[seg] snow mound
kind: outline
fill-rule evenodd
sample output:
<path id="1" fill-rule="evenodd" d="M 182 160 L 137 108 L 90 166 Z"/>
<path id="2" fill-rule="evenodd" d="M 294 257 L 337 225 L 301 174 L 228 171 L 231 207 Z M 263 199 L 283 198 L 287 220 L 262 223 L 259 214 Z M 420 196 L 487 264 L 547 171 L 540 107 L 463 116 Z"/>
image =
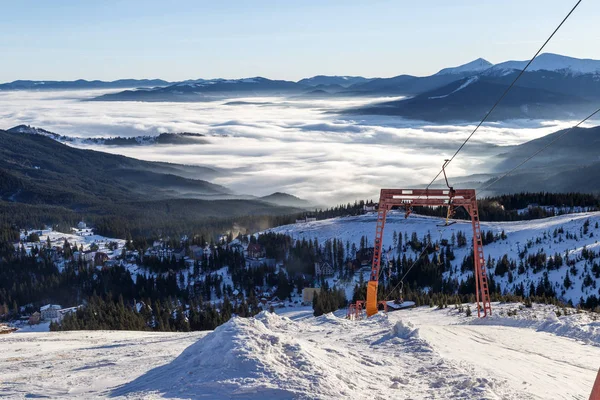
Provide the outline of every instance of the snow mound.
<path id="1" fill-rule="evenodd" d="M 567 337 L 579 340 L 587 344 L 596 346 L 600 346 L 600 322 L 590 322 L 586 324 L 582 324 L 570 316 L 559 319 L 556 315 L 553 315 L 540 324 L 537 328 L 537 332 L 546 332 L 561 336 Z"/>
<path id="2" fill-rule="evenodd" d="M 317 341 L 297 339 L 298 334 L 306 329 L 304 325 L 273 313 L 263 312 L 252 318 L 233 318 L 193 344 L 171 363 L 157 368 L 135 380 L 114 390 L 113 396 L 145 396 L 158 393 L 165 397 L 194 397 L 200 393 L 207 398 L 273 398 L 277 399 L 302 398 L 345 397 L 349 395 L 344 377 L 340 374 L 337 362 L 331 362 L 329 355 L 340 358 L 340 350 L 319 348 Z M 330 322 L 334 317 L 330 314 L 321 317 L 321 322 Z"/>
<path id="3" fill-rule="evenodd" d="M 571 338 L 582 342 L 589 345 L 600 347 L 600 320 L 597 321 L 595 314 L 586 312 L 572 314 L 558 317 L 556 313 L 557 308 L 553 306 L 536 304 L 533 309 L 519 309 L 517 315 L 512 317 L 501 316 L 497 313 L 504 308 L 517 308 L 509 305 L 497 305 L 494 314 L 489 317 L 481 319 L 468 319 L 463 322 L 469 325 L 490 325 L 532 329 L 538 332 L 544 332 L 559 336 Z"/>
<path id="4" fill-rule="evenodd" d="M 394 325 L 393 330 L 393 334 L 398 337 L 402 339 L 419 339 L 420 337 L 419 333 L 419 329 L 415 327 L 411 322 L 407 322 L 400 320 Z"/>

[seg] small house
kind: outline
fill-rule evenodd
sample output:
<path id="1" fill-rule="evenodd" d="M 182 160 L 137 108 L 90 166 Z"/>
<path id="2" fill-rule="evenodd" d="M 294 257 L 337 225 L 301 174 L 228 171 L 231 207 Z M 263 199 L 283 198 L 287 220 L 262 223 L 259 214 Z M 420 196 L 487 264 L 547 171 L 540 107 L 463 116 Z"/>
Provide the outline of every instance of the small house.
<path id="1" fill-rule="evenodd" d="M 61 321 L 67 315 L 73 313 L 75 313 L 79 307 L 83 307 L 81 306 L 77 307 L 71 307 L 58 310 L 58 320 Z"/>
<path id="2" fill-rule="evenodd" d="M 81 255 L 82 260 L 88 262 L 90 262 L 94 260 L 96 252 L 95 252 L 91 250 L 85 250 Z"/>
<path id="3" fill-rule="evenodd" d="M 40 313 L 36 311 L 28 318 L 28 324 L 31 325 L 35 325 L 40 323 L 41 315 Z"/>
<path id="4" fill-rule="evenodd" d="M 107 261 L 108 261 L 109 258 L 107 254 L 103 252 L 96 252 L 94 256 L 94 264 L 97 266 L 105 265 L 103 264 Z"/>
<path id="5" fill-rule="evenodd" d="M 204 254 L 204 249 L 202 246 L 196 245 L 192 245 L 188 248 L 190 248 L 191 254 L 194 259 L 202 259 L 202 258 Z"/>
<path id="6" fill-rule="evenodd" d="M 368 266 L 372 264 L 372 261 L 374 252 L 374 248 L 370 247 L 371 248 L 364 248 L 358 251 L 356 257 L 358 263 L 361 267 L 364 266 Z"/>
<path id="7" fill-rule="evenodd" d="M 303 303 L 308 304 L 312 303 L 314 298 L 315 293 L 317 294 L 320 292 L 320 288 L 304 288 L 302 291 Z"/>
<path id="8" fill-rule="evenodd" d="M 266 255 L 265 249 L 259 244 L 257 243 L 250 243 L 248 246 L 247 250 L 247 254 L 248 258 L 255 259 L 260 259 L 265 257 Z"/>
<path id="9" fill-rule="evenodd" d="M 40 316 L 41 320 L 50 320 L 59 318 L 59 310 L 61 310 L 63 306 L 52 304 L 47 304 L 49 305 L 42 306 L 40 309 Z"/>
<path id="10" fill-rule="evenodd" d="M 172 254 L 175 258 L 177 262 L 178 261 L 182 259 L 186 256 L 186 253 L 185 248 L 178 248 L 174 250 L 173 250 Z"/>
<path id="11" fill-rule="evenodd" d="M 317 278 L 324 277 L 333 276 L 334 274 L 334 270 L 332 266 L 327 262 L 320 262 L 315 263 L 315 275 Z"/>

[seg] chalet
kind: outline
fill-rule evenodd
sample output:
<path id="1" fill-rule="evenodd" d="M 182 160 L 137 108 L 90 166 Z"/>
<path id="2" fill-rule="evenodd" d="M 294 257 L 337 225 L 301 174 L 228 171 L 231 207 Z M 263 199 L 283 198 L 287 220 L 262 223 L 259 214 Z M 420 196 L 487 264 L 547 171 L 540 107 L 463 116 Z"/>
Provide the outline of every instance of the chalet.
<path id="1" fill-rule="evenodd" d="M 179 248 L 172 251 L 172 256 L 174 256 L 177 261 L 178 261 L 184 258 L 186 254 L 185 248 Z"/>
<path id="2" fill-rule="evenodd" d="M 317 278 L 324 277 L 333 276 L 334 274 L 334 270 L 332 266 L 327 262 L 316 262 L 315 265 L 315 275 Z"/>
<path id="3" fill-rule="evenodd" d="M 59 305 L 50 304 L 43 306 L 40 309 L 40 316 L 41 320 L 48 320 L 55 319 L 59 318 L 59 312 L 62 308 L 63 307 Z"/>
<path id="4" fill-rule="evenodd" d="M 280 299 L 276 296 L 274 296 L 270 299 L 269 304 L 271 306 L 277 308 L 283 308 L 285 307 L 285 303 Z"/>
<path id="5" fill-rule="evenodd" d="M 58 317 L 57 317 L 59 321 L 63 321 L 61 320 L 68 314 L 76 312 L 79 307 L 82 307 L 80 306 L 78 307 L 71 307 L 58 310 Z"/>
<path id="6" fill-rule="evenodd" d="M 35 325 L 40 323 L 41 315 L 40 313 L 36 311 L 28 318 L 28 324 L 31 325 Z"/>
<path id="7" fill-rule="evenodd" d="M 107 254 L 103 252 L 96 252 L 94 256 L 94 263 L 96 266 L 100 266 L 104 265 L 106 261 L 108 261 L 109 258 Z"/>
<path id="8" fill-rule="evenodd" d="M 371 265 L 373 257 L 374 250 L 375 249 L 371 247 L 369 248 L 364 248 L 358 251 L 356 257 L 359 266 L 362 267 Z"/>
<path id="9" fill-rule="evenodd" d="M 305 217 L 301 219 L 298 219 L 294 222 L 298 223 L 302 223 L 315 222 L 317 220 L 316 217 Z"/>
<path id="10" fill-rule="evenodd" d="M 190 248 L 192 258 L 197 259 L 202 259 L 202 258 L 204 254 L 204 248 L 201 246 L 196 245 L 192 245 L 188 248 Z"/>
<path id="11" fill-rule="evenodd" d="M 158 257 L 162 259 L 167 258 L 165 259 L 169 259 L 171 258 L 173 254 L 173 250 L 169 248 L 161 248 L 157 250 L 156 255 Z"/>
<path id="12" fill-rule="evenodd" d="M 251 243 L 248 245 L 247 252 L 247 257 L 253 259 L 260 259 L 265 257 L 266 255 L 265 249 L 259 244 L 255 243 Z"/>
<path id="13" fill-rule="evenodd" d="M 91 250 L 87 250 L 82 253 L 81 254 L 81 259 L 86 262 L 90 262 L 94 260 L 96 252 L 95 252 Z"/>
<path id="14" fill-rule="evenodd" d="M 363 211 L 366 212 L 372 212 L 377 210 L 377 206 L 376 204 L 368 205 L 364 204 L 366 205 L 363 205 Z"/>
<path id="15" fill-rule="evenodd" d="M 75 235 L 83 237 L 88 236 L 93 236 L 94 234 L 92 229 L 90 228 L 86 228 L 82 229 L 74 229 L 74 233 Z"/>
<path id="16" fill-rule="evenodd" d="M 303 288 L 302 292 L 303 302 L 304 304 L 308 304 L 312 303 L 315 293 L 317 294 L 320 292 L 320 288 Z"/>

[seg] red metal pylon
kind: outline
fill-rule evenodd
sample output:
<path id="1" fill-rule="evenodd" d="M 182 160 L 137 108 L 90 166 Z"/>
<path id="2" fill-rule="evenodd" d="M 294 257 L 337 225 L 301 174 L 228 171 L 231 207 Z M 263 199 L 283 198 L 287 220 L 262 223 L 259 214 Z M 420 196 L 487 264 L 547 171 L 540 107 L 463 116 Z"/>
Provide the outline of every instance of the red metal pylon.
<path id="1" fill-rule="evenodd" d="M 595 383 L 592 389 L 589 400 L 600 400 L 600 369 L 596 378 Z"/>

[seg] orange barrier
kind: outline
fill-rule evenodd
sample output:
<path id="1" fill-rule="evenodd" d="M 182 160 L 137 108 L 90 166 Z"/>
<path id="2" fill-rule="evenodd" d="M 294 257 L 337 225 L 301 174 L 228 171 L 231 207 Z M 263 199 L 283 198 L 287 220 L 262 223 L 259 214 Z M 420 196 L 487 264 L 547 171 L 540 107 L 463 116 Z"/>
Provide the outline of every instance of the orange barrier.
<path id="1" fill-rule="evenodd" d="M 591 394 L 589 400 L 600 400 L 600 369 L 596 378 L 596 380 L 594 386 L 593 386 Z"/>

